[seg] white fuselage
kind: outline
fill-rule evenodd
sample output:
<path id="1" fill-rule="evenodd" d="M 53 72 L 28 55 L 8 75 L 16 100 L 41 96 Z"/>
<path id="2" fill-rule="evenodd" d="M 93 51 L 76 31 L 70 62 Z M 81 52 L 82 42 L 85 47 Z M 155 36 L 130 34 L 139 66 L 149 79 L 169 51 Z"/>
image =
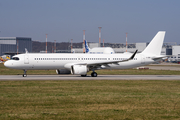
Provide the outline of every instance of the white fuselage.
<path id="1" fill-rule="evenodd" d="M 128 61 L 122 62 L 117 63 L 119 64 L 113 64 L 113 63 L 106 65 L 101 64 L 103 63 L 117 61 L 122 61 L 120 60 L 128 59 L 132 54 L 128 53 L 130 54 L 75 54 L 67 53 L 69 54 L 55 53 L 40 53 L 29 53 L 27 54 L 21 54 L 14 56 L 14 58 L 16 57 L 20 59 L 18 60 L 10 60 L 6 62 L 5 61 L 5 66 L 11 68 L 15 69 L 30 70 L 39 70 L 46 69 L 44 70 L 53 69 L 71 69 L 71 65 L 74 64 L 94 64 L 92 63 L 97 64 L 99 63 L 101 67 L 101 69 L 125 69 L 132 68 L 140 66 L 149 64 L 155 62 L 149 57 L 145 56 L 141 54 L 136 54 L 134 58 L 134 59 Z"/>

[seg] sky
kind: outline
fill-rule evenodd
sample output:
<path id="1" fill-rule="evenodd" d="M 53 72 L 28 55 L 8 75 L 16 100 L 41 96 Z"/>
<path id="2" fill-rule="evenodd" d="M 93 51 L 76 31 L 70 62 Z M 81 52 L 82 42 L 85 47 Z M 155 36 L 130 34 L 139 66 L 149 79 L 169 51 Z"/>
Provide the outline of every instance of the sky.
<path id="1" fill-rule="evenodd" d="M 128 43 L 145 42 L 150 42 L 155 35 L 159 31 L 166 31 L 165 42 L 175 42 L 180 45 L 180 0 L 0 0 L 0 37 L 30 37 L 34 40 L 40 40 L 40 42 L 45 42 L 47 33 L 48 41 L 67 42 L 73 39 L 73 42 L 83 42 L 83 30 L 87 30 L 85 32 L 86 36 L 85 37 L 88 42 L 99 42 L 99 31 L 98 27 L 102 27 L 101 32 L 101 42 L 104 38 L 105 43 L 125 43 L 126 37 L 126 33 L 128 33 Z"/>

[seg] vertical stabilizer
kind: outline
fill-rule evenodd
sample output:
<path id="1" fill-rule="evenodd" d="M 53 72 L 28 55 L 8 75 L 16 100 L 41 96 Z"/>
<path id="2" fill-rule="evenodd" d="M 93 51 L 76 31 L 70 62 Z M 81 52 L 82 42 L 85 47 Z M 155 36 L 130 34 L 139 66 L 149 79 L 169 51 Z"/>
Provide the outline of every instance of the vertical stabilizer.
<path id="1" fill-rule="evenodd" d="M 142 53 L 143 54 L 147 54 L 160 55 L 161 53 L 163 43 L 165 35 L 165 31 L 159 31 L 149 44 L 144 50 Z"/>
<path id="2" fill-rule="evenodd" d="M 86 39 L 85 41 L 85 53 L 88 53 L 90 49 L 88 46 Z"/>

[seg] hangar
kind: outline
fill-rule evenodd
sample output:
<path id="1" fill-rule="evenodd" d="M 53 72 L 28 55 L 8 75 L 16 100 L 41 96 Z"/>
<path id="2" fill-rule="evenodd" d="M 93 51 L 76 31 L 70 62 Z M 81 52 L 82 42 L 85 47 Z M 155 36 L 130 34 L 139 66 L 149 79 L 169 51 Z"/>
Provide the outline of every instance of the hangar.
<path id="1" fill-rule="evenodd" d="M 5 55 L 3 54 L 13 55 L 21 53 L 24 53 L 25 51 L 25 49 L 26 47 L 29 52 L 32 52 L 32 42 L 31 38 L 23 37 L 0 37 L 0 56 Z"/>

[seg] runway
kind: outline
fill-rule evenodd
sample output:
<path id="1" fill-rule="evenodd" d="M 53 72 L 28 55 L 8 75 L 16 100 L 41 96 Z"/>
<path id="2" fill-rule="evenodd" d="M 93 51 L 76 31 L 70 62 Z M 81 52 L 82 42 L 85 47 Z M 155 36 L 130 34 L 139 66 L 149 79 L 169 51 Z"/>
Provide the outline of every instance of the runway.
<path id="1" fill-rule="evenodd" d="M 78 75 L 29 75 L 26 77 L 22 77 L 22 75 L 0 75 L 0 81 L 5 81 L 10 80 L 14 81 L 15 80 L 180 80 L 180 75 L 98 75 L 98 77 L 91 77 L 90 75 L 86 77 L 82 77 Z"/>

